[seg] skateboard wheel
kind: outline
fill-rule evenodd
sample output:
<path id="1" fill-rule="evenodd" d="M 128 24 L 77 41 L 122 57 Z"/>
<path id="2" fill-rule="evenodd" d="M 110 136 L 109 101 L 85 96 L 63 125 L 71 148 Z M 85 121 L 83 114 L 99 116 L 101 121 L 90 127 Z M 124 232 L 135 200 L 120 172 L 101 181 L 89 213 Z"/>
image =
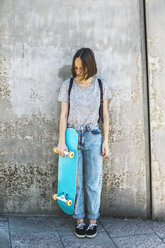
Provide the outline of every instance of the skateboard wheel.
<path id="1" fill-rule="evenodd" d="M 72 205 L 72 201 L 71 200 L 67 200 L 66 203 L 67 206 L 71 206 Z"/>
<path id="2" fill-rule="evenodd" d="M 58 153 L 57 147 L 54 147 L 53 150 L 54 153 Z"/>
<path id="3" fill-rule="evenodd" d="M 52 197 L 53 200 L 57 200 L 57 196 L 59 196 L 57 194 L 53 194 Z"/>
<path id="4" fill-rule="evenodd" d="M 73 158 L 74 156 L 74 152 L 69 152 L 68 155 L 69 158 Z"/>

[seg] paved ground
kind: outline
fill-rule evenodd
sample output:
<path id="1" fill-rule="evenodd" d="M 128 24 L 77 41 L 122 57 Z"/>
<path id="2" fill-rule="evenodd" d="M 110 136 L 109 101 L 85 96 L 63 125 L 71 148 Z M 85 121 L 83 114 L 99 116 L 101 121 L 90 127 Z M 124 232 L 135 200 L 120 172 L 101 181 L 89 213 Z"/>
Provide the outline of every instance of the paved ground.
<path id="1" fill-rule="evenodd" d="M 77 238 L 74 234 L 75 225 L 75 221 L 71 218 L 43 217 L 6 217 L 0 216 L 0 248 L 55 248 L 53 247 L 62 248 L 66 247 L 73 248 L 81 247 L 84 248 L 146 248 L 165 248 L 165 222 L 158 222 L 149 220 L 135 219 L 104 218 L 101 218 L 98 222 L 98 235 L 93 239 L 86 238 L 82 239 Z"/>

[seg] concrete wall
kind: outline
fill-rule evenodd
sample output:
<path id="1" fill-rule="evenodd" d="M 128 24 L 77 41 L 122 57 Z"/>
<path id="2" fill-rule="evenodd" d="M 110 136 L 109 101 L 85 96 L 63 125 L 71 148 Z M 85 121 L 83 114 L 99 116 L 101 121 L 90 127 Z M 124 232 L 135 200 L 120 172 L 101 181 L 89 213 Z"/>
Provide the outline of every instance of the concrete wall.
<path id="1" fill-rule="evenodd" d="M 101 215 L 122 216 L 149 216 L 150 204 L 149 164 L 147 107 L 146 90 L 144 63 L 144 55 L 141 8 L 142 1 L 123 0 L 113 1 L 99 0 L 77 1 L 73 0 L 53 1 L 49 0 L 23 1 L 0 0 L 0 39 L 1 43 L 0 60 L 0 181 L 1 188 L 0 195 L 0 213 L 5 214 L 51 214 L 60 215 L 61 213 L 56 203 L 51 200 L 51 194 L 57 190 L 57 158 L 52 151 L 53 146 L 58 143 L 58 127 L 60 106 L 56 99 L 62 81 L 70 75 L 70 68 L 72 57 L 77 49 L 83 47 L 91 47 L 95 52 L 98 68 L 98 75 L 107 81 L 113 97 L 109 105 L 110 123 L 110 157 L 104 161 L 103 172 L 103 185 L 101 209 Z"/>
<path id="2" fill-rule="evenodd" d="M 151 0 L 147 2 L 146 6 L 147 14 L 147 32 L 148 40 L 147 38 L 148 52 L 148 60 L 149 70 L 148 68 L 149 76 L 150 114 L 151 136 L 151 155 L 152 161 L 151 165 L 152 171 L 152 194 L 153 218 L 156 219 L 160 218 L 165 220 L 165 154 L 164 150 L 165 138 L 165 100 L 165 86 L 164 82 L 165 76 L 165 67 L 164 69 L 165 61 L 165 35 L 164 31 L 165 21 L 164 15 L 165 9 L 165 2 L 162 0 Z"/>

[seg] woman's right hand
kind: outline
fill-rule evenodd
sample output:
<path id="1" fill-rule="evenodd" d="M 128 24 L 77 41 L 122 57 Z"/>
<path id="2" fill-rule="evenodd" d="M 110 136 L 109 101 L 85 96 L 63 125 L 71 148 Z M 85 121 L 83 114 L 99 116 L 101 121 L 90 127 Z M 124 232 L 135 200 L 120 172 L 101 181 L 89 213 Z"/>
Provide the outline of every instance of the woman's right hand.
<path id="1" fill-rule="evenodd" d="M 59 143 L 57 147 L 58 154 L 63 157 L 65 157 L 64 152 L 67 151 L 68 151 L 68 149 L 65 143 Z"/>

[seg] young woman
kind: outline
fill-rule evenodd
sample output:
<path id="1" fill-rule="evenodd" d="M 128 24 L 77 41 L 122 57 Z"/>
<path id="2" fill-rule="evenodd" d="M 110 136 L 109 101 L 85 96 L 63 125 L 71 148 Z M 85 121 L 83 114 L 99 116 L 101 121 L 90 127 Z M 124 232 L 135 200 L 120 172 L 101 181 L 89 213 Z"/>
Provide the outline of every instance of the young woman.
<path id="1" fill-rule="evenodd" d="M 108 100 L 111 96 L 109 89 L 106 83 L 102 80 L 103 98 L 103 138 L 98 125 L 100 101 L 100 89 L 96 75 L 97 71 L 96 63 L 94 54 L 92 50 L 88 48 L 80 48 L 73 57 L 72 66 L 73 83 L 70 94 L 70 104 L 68 104 L 68 91 L 70 82 L 70 78 L 64 81 L 59 92 L 58 99 L 61 103 L 61 109 L 59 129 L 59 141 L 57 149 L 60 155 L 64 157 L 64 151 L 68 151 L 65 142 L 65 131 L 67 127 L 74 128 L 77 132 L 79 137 L 78 150 L 78 162 L 77 185 L 75 209 L 73 217 L 77 221 L 75 235 L 80 238 L 87 237 L 91 238 L 96 236 L 97 232 L 97 220 L 100 214 L 99 212 L 102 183 L 102 158 L 107 157 L 109 152 L 108 141 L 109 122 L 108 109 Z M 87 228 L 84 222 L 85 215 L 84 202 L 84 195 L 83 178 L 84 176 L 87 205 L 86 203 L 87 211 L 87 218 L 90 220 Z"/>

